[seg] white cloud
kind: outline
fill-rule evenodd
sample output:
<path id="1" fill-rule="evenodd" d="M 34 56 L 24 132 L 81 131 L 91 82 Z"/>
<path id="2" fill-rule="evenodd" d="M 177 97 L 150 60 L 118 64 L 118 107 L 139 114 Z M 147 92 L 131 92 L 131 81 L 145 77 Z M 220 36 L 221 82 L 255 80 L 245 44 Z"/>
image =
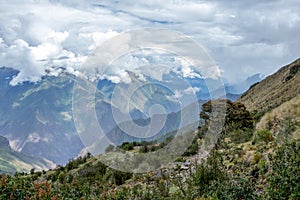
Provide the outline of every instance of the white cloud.
<path id="1" fill-rule="evenodd" d="M 193 0 L 183 1 L 171 0 L 133 1 L 129 0 L 119 1 L 98 1 L 94 0 L 84 1 L 57 0 L 41 1 L 21 1 L 14 0 L 1 2 L 0 11 L 0 65 L 12 67 L 21 71 L 10 84 L 14 85 L 24 81 L 37 81 L 45 74 L 45 70 L 51 68 L 54 72 L 57 67 L 66 67 L 70 73 L 80 74 L 80 67 L 87 57 L 95 48 L 106 40 L 122 32 L 139 28 L 150 27 L 165 28 L 182 32 L 190 36 L 207 50 L 220 68 L 213 68 L 208 72 L 209 76 L 217 76 L 222 75 L 231 82 L 236 82 L 254 73 L 270 74 L 284 64 L 286 64 L 299 56 L 300 39 L 297 35 L 300 31 L 300 1 L 292 0 L 287 2 L 282 0 L 272 1 L 254 1 L 250 3 L 246 1 L 199 1 Z M 126 74 L 123 70 L 135 70 L 143 80 L 140 71 L 136 64 L 151 62 L 151 60 L 137 61 L 135 57 L 128 60 L 115 69 L 120 72 L 113 74 L 118 82 L 117 77 L 124 76 L 127 81 Z M 162 71 L 149 69 L 147 73 L 158 79 L 170 71 Z M 190 67 L 179 68 L 185 77 L 197 76 Z M 112 49 L 127 48 L 111 46 Z M 155 61 L 161 62 L 157 57 Z"/>
<path id="2" fill-rule="evenodd" d="M 109 80 L 113 83 L 117 83 L 115 84 L 122 83 L 128 84 L 132 81 L 127 71 L 123 70 L 119 70 L 121 71 L 117 71 L 115 75 L 110 75 L 104 74 L 101 78 L 101 79 L 105 79 Z"/>
<path id="3" fill-rule="evenodd" d="M 36 82 L 45 74 L 45 70 L 51 68 L 61 68 L 59 67 L 74 68 L 69 72 L 77 72 L 80 66 L 91 51 L 97 46 L 107 39 L 117 34 L 117 31 L 112 31 L 108 22 L 119 22 L 121 25 L 123 20 L 113 16 L 93 10 L 93 12 L 78 9 L 58 3 L 53 3 L 45 1 L 41 2 L 19 2 L 7 1 L 1 5 L 0 12 L 0 31 L 1 42 L 0 65 L 15 68 L 21 72 L 11 81 L 12 86 L 24 81 L 29 81 Z M 84 39 L 82 35 L 88 35 Z"/>
<path id="4" fill-rule="evenodd" d="M 200 74 L 196 72 L 189 66 L 184 65 L 183 67 L 182 65 L 181 71 L 183 75 L 183 77 L 188 78 L 201 78 Z"/>
<path id="5" fill-rule="evenodd" d="M 190 86 L 185 89 L 181 90 L 176 90 L 174 91 L 174 95 L 168 96 L 165 97 L 170 101 L 177 102 L 179 102 L 177 101 L 184 99 L 181 97 L 184 97 L 186 95 L 195 95 L 196 93 L 201 91 L 201 88 L 199 87 L 192 87 Z"/>
<path id="6" fill-rule="evenodd" d="M 199 87 L 190 87 L 186 88 L 183 92 L 185 94 L 194 94 L 200 91 L 202 89 Z"/>
<path id="7" fill-rule="evenodd" d="M 47 139 L 49 138 L 43 137 L 42 138 L 39 134 L 35 133 L 31 133 L 31 135 L 30 133 L 27 139 L 24 143 L 28 142 L 37 143 L 41 141 L 46 142 L 50 141 Z"/>

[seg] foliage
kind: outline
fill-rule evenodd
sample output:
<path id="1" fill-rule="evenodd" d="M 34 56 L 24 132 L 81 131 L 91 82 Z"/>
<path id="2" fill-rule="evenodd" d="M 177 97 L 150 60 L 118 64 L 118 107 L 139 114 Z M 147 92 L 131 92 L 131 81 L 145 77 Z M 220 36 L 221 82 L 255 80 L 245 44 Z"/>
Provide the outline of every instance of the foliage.
<path id="1" fill-rule="evenodd" d="M 236 177 L 231 179 L 231 180 L 227 182 L 217 183 L 213 191 L 215 191 L 214 193 L 217 198 L 221 200 L 227 200 L 232 199 L 230 200 L 243 199 L 259 199 L 259 197 L 256 192 L 254 184 L 250 179 L 242 177 Z"/>
<path id="2" fill-rule="evenodd" d="M 115 170 L 106 166 L 90 154 L 70 161 L 66 166 L 61 166 L 46 172 L 36 172 L 32 170 L 30 174 L 22 173 L 17 173 L 13 176 L 5 175 L 0 176 L 0 199 L 108 199 L 112 200 L 135 199 L 155 199 L 160 200 L 187 199 L 274 199 L 300 199 L 300 187 L 299 183 L 300 177 L 300 141 L 298 140 L 282 143 L 273 136 L 269 129 L 256 131 L 253 138 L 253 121 L 251 116 L 242 104 L 221 100 L 227 104 L 227 111 L 224 128 L 218 144 L 210 152 L 209 157 L 197 160 L 198 156 L 191 156 L 200 153 L 198 144 L 203 143 L 203 134 L 208 125 L 212 111 L 211 103 L 204 104 L 201 116 L 206 120 L 204 126 L 199 129 L 199 133 L 182 157 L 178 158 L 175 168 L 165 168 L 145 174 L 134 174 Z M 114 146 L 108 151 L 121 150 L 144 153 L 162 148 L 174 139 L 171 137 L 160 143 L 156 141 L 127 142 L 116 148 Z M 291 121 L 287 121 L 285 130 L 295 131 L 296 126 Z"/>
<path id="3" fill-rule="evenodd" d="M 119 147 L 122 149 L 126 151 L 128 151 L 133 150 L 135 145 L 133 143 L 125 142 Z"/>
<path id="4" fill-rule="evenodd" d="M 54 170 L 43 173 L 35 181 L 37 173 L 27 175 L 18 173 L 13 176 L 3 175 L 0 178 L 0 199 L 91 199 L 168 199 L 267 199 L 299 199 L 300 186 L 299 188 L 300 145 L 299 141 L 285 142 L 282 146 L 278 146 L 276 151 L 269 157 L 270 165 L 268 165 L 267 161 L 258 151 L 254 156 L 254 161 L 253 166 L 257 167 L 258 172 L 262 175 L 267 173 L 266 179 L 260 180 L 251 176 L 244 172 L 237 173 L 237 170 L 246 170 L 246 165 L 243 168 L 235 167 L 235 171 L 231 173 L 224 164 L 224 153 L 220 153 L 216 148 L 212 150 L 209 157 L 199 163 L 193 163 L 187 171 L 175 170 L 173 174 L 162 172 L 158 177 L 150 174 L 142 175 L 132 175 L 131 173 L 121 172 L 107 167 L 100 162 L 95 162 L 93 157 L 88 158 L 86 162 L 78 165 L 73 163 L 79 163 L 86 159 L 78 157 L 78 160 L 73 160 L 65 167 L 60 167 Z M 266 181 L 266 187 L 259 188 L 257 182 Z M 233 150 L 232 154 L 241 154 Z M 74 166 L 71 171 L 69 166 Z M 234 165 L 240 165 L 239 162 Z"/>
<path id="5" fill-rule="evenodd" d="M 257 131 L 255 135 L 254 142 L 258 142 L 262 141 L 266 143 L 268 143 L 274 140 L 272 133 L 268 130 L 264 129 L 266 130 L 261 130 Z"/>
<path id="6" fill-rule="evenodd" d="M 265 113 L 263 112 L 255 111 L 254 110 L 251 114 L 253 118 L 254 122 L 259 122 L 259 120 L 263 117 Z"/>
<path id="7" fill-rule="evenodd" d="M 192 143 L 184 153 L 183 156 L 191 156 L 197 154 L 198 152 L 199 147 L 198 142 L 196 137 L 195 139 Z"/>
<path id="8" fill-rule="evenodd" d="M 228 137 L 231 138 L 231 141 L 237 144 L 246 142 L 251 140 L 253 135 L 254 123 L 253 119 L 250 113 L 242 103 L 238 102 L 232 102 L 229 100 L 220 99 L 211 101 L 213 100 L 207 102 L 202 105 L 202 110 L 200 114 L 200 118 L 202 118 L 206 123 L 200 128 L 199 127 L 199 132 L 200 138 L 203 138 L 206 133 L 207 133 L 209 129 L 215 129 L 211 126 L 218 126 L 222 127 L 221 135 L 218 139 L 218 145 L 222 145 L 221 142 L 224 138 Z M 223 113 L 226 112 L 226 114 Z"/>
<path id="9" fill-rule="evenodd" d="M 202 110 L 199 117 L 207 121 L 208 123 L 212 116 L 217 116 L 216 114 L 219 112 L 226 112 L 224 126 L 223 132 L 230 132 L 230 131 L 239 129 L 240 130 L 249 129 L 253 129 L 253 119 L 250 113 L 242 103 L 238 102 L 232 102 L 229 100 L 220 99 L 216 100 L 211 100 L 207 102 L 202 105 Z"/>
<path id="10" fill-rule="evenodd" d="M 268 177 L 268 181 L 269 185 L 267 191 L 269 199 L 300 199 L 300 183 L 299 185 L 300 177 L 300 141 L 292 140 L 294 141 L 288 142 L 286 141 L 282 146 L 278 148 L 274 155 L 270 155 L 271 165 L 271 172 Z"/>
<path id="11" fill-rule="evenodd" d="M 284 131 L 286 135 L 290 135 L 292 133 L 297 129 L 297 125 L 296 121 L 290 118 L 287 118 L 281 122 L 284 129 Z"/>
<path id="12" fill-rule="evenodd" d="M 229 133 L 229 135 L 231 139 L 231 141 L 235 143 L 236 144 L 244 143 L 250 141 L 252 139 L 253 133 L 254 132 L 253 129 L 249 129 L 243 130 L 242 130 L 239 129 L 235 130 Z"/>

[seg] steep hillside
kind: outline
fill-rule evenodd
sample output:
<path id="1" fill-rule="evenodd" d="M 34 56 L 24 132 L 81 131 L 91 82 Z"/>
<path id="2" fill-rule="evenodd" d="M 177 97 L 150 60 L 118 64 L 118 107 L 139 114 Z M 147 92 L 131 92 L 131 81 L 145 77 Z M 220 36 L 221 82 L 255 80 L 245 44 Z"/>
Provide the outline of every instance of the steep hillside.
<path id="1" fill-rule="evenodd" d="M 40 83 L 35 84 L 27 82 L 13 87 L 8 84 L 12 77 L 12 72 L 17 73 L 10 69 L 1 67 L 0 72 L 0 122 L 0 135 L 4 136 L 10 141 L 10 145 L 13 150 L 35 157 L 42 157 L 60 164 L 64 164 L 69 159 L 77 155 L 82 148 L 80 140 L 76 134 L 76 130 L 72 118 L 72 94 L 73 82 L 68 76 L 62 75 L 59 77 L 44 77 Z"/>
<path id="2" fill-rule="evenodd" d="M 268 77 L 262 81 L 254 85 L 237 100 L 246 105 L 247 109 L 251 112 L 261 112 L 263 113 L 277 107 L 283 103 L 297 96 L 300 92 L 300 59 L 297 60 L 290 64 L 283 67 L 278 71 L 274 74 Z"/>
<path id="3" fill-rule="evenodd" d="M 272 110 L 272 111 L 265 114 L 257 125 L 257 130 L 261 130 L 268 129 L 276 136 L 280 138 L 287 138 L 290 134 L 293 138 L 297 138 L 300 139 L 300 95 L 298 95 L 298 96 L 284 103 L 278 107 Z"/>
<path id="4" fill-rule="evenodd" d="M 13 177 L 2 175 L 0 185 L 0 199 L 105 199 L 111 200 L 132 199 L 156 199 L 160 200 L 187 199 L 201 199 L 205 200 L 214 199 L 228 199 L 232 200 L 241 199 L 299 199 L 300 189 L 299 184 L 300 140 L 293 140 L 280 142 L 270 134 L 270 130 L 254 132 L 253 125 L 250 114 L 241 103 L 226 101 L 228 105 L 226 120 L 226 127 L 217 143 L 207 156 L 203 152 L 199 146 L 205 141 L 201 132 L 210 123 L 209 118 L 212 114 L 209 102 L 204 105 L 202 116 L 207 116 L 205 123 L 199 130 L 199 135 L 185 154 L 180 157 L 175 161 L 163 166 L 159 169 L 143 174 L 117 171 L 101 163 L 99 158 L 88 155 L 71 161 L 64 167 L 59 167 L 44 173 L 22 174 L 17 174 Z M 142 154 L 162 148 L 166 144 L 153 142 L 127 143 L 109 151 L 125 151 L 129 153 Z M 245 123 L 249 125 L 244 131 Z"/>
<path id="5" fill-rule="evenodd" d="M 9 141 L 4 137 L 0 136 L 0 173 L 8 173 L 12 174 L 16 172 L 28 172 L 32 169 L 41 170 L 45 169 L 54 168 L 56 165 L 52 162 L 46 160 L 30 157 L 26 155 L 12 150 L 9 145 Z"/>

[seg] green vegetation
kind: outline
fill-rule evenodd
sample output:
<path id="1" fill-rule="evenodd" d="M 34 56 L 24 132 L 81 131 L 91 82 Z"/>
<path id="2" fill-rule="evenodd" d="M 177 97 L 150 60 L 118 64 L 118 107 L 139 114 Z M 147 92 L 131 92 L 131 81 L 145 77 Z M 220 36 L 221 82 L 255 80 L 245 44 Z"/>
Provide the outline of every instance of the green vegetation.
<path id="1" fill-rule="evenodd" d="M 300 199 L 300 189 L 299 182 L 300 172 L 299 168 L 300 160 L 300 140 L 293 140 L 277 146 L 275 152 L 268 154 L 270 161 L 266 161 L 260 153 L 255 156 L 255 163 L 251 166 L 246 167 L 239 161 L 235 164 L 237 169 L 233 171 L 229 170 L 224 158 L 226 154 L 214 149 L 208 158 L 197 164 L 192 164 L 187 171 L 178 170 L 172 171 L 170 168 L 169 173 L 161 173 L 160 176 L 154 176 L 153 173 L 143 174 L 134 174 L 122 172 L 111 169 L 100 163 L 93 157 L 88 158 L 86 157 L 71 161 L 67 166 L 71 163 L 74 168 L 63 167 L 37 175 L 37 173 L 24 175 L 18 173 L 13 176 L 5 175 L 1 175 L 0 192 L 0 199 L 113 199 L 235 199 Z M 247 173 L 238 170 L 248 170 L 254 169 L 258 167 L 259 174 Z"/>
<path id="2" fill-rule="evenodd" d="M 188 200 L 193 199 L 272 199 L 300 199 L 300 187 L 299 183 L 300 177 L 300 140 L 289 137 L 283 141 L 273 135 L 272 131 L 268 129 L 256 130 L 254 126 L 253 118 L 242 104 L 223 100 L 216 100 L 218 105 L 221 101 L 226 102 L 227 112 L 225 119 L 225 124 L 217 143 L 207 158 L 199 158 L 199 149 L 205 139 L 205 132 L 208 128 L 212 111 L 210 102 L 203 105 L 203 111 L 200 115 L 205 121 L 204 125 L 198 129 L 198 133 L 191 145 L 183 155 L 175 160 L 175 167 L 164 166 L 158 170 L 143 174 L 134 174 L 115 170 L 104 165 L 95 157 L 89 154 L 70 161 L 66 166 L 60 166 L 53 170 L 38 172 L 31 170 L 30 174 L 22 173 L 16 173 L 12 176 L 3 174 L 0 178 L 0 199 L 92 199 L 107 199 L 112 200 L 135 199 L 165 199 L 169 200 L 178 199 Z M 106 151 L 128 151 L 142 154 L 160 149 L 173 140 L 171 136 L 163 142 L 154 141 L 130 142 L 124 143 L 118 147 L 109 146 Z M 286 134 L 290 136 L 299 129 L 292 121 L 285 121 Z"/>
<path id="3" fill-rule="evenodd" d="M 221 99 L 219 100 L 209 101 L 203 104 L 201 113 L 200 114 L 200 118 L 205 119 L 205 124 L 198 130 L 201 138 L 207 131 L 211 123 L 210 118 L 215 111 L 215 116 L 221 115 L 226 111 L 225 119 L 213 119 L 218 120 L 222 123 L 219 125 L 223 127 L 219 140 L 219 144 L 224 138 L 228 138 L 236 144 L 243 143 L 251 140 L 253 134 L 254 124 L 253 118 L 249 112 L 244 105 L 238 102 L 232 102 L 229 100 L 225 100 Z M 218 122 L 213 121 L 218 125 Z M 222 109 L 223 107 L 227 110 Z"/>
<path id="4" fill-rule="evenodd" d="M 269 184 L 267 189 L 268 199 L 300 199 L 300 186 L 299 182 L 300 178 L 300 145 L 299 141 L 295 141 L 290 142 L 286 142 L 280 147 L 276 151 L 274 155 L 270 154 L 269 159 L 271 160 L 270 164 L 271 168 L 271 171 L 267 179 Z"/>
<path id="5" fill-rule="evenodd" d="M 254 142 L 258 142 L 262 141 L 266 143 L 268 143 L 274 140 L 274 139 L 271 132 L 268 130 L 260 130 L 258 131 L 257 132 L 255 136 L 254 141 Z"/>

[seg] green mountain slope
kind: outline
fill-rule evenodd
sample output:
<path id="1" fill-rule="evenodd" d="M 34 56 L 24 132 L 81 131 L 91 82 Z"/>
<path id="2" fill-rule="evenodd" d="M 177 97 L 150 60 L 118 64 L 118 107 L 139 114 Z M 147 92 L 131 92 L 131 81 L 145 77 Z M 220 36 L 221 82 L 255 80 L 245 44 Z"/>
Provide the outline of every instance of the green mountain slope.
<path id="1" fill-rule="evenodd" d="M 295 140 L 279 142 L 273 137 L 265 137 L 270 133 L 266 131 L 256 131 L 249 126 L 247 130 L 243 130 L 242 124 L 251 124 L 250 113 L 246 111 L 244 106 L 239 103 L 227 102 L 230 107 L 226 120 L 226 128 L 215 147 L 211 151 L 207 158 L 196 145 L 196 152 L 180 157 L 176 161 L 151 172 L 142 174 L 135 174 L 117 171 L 104 165 L 97 158 L 89 155 L 85 157 L 70 161 L 65 167 L 60 167 L 45 173 L 35 173 L 30 175 L 2 176 L 0 188 L 4 192 L 0 194 L 0 199 L 14 198 L 19 199 L 105 199 L 113 200 L 128 199 L 156 199 L 160 200 L 187 199 L 201 199 L 205 200 L 214 199 L 299 199 L 300 189 L 298 179 L 300 175 L 299 167 L 300 157 L 300 140 Z M 159 148 L 160 144 L 150 143 L 131 144 L 127 143 L 119 147 L 124 150 L 143 153 L 145 149 Z M 203 141 L 203 137 L 199 137 L 194 141 L 200 145 Z M 199 131 L 205 130 L 205 125 L 210 124 L 209 119 Z M 208 107 L 203 111 L 209 115 L 211 111 Z"/>
<path id="2" fill-rule="evenodd" d="M 228 100 L 214 100 L 218 106 L 226 102 L 227 109 L 223 128 L 219 137 L 211 138 L 209 134 L 213 133 L 215 129 L 210 129 L 210 124 L 218 124 L 218 119 L 211 120 L 211 116 L 219 116 L 221 109 L 212 109 L 210 101 L 202 105 L 202 110 L 200 114 L 202 125 L 195 131 L 196 135 L 191 145 L 184 154 L 172 162 L 162 166 L 158 169 L 144 174 L 134 174 L 127 172 L 121 172 L 104 165 L 97 159 L 110 154 L 95 156 L 90 155 L 70 161 L 66 166 L 57 168 L 43 173 L 35 173 L 27 175 L 2 176 L 0 184 L 0 199 L 99 199 L 119 200 L 124 199 L 156 199 L 160 200 L 187 199 L 199 199 L 203 200 L 220 199 L 300 199 L 300 187 L 299 183 L 300 173 L 299 167 L 300 159 L 300 140 L 296 137 L 300 130 L 299 121 L 299 91 L 292 84 L 297 85 L 299 64 L 299 60 L 294 63 L 282 68 L 276 73 L 252 87 L 236 103 Z M 114 151 L 120 151 L 132 154 L 142 154 L 160 149 L 173 138 L 169 138 L 165 141 L 125 143 L 117 148 L 112 148 L 108 151 L 113 155 Z M 201 146 L 211 139 L 216 139 L 210 151 L 203 150 Z M 253 113 L 254 111 L 264 113 L 264 115 L 260 120 L 255 122 L 252 115 L 247 108 Z M 266 98 L 267 102 L 261 101 L 260 98 Z M 292 91 L 287 87 L 293 87 Z"/>
<path id="3" fill-rule="evenodd" d="M 33 168 L 40 171 L 44 169 L 54 168 L 56 165 L 52 162 L 46 160 L 34 158 L 26 155 L 22 153 L 18 152 L 15 151 L 10 148 L 9 143 L 7 139 L 1 136 L 0 137 L 0 174 L 5 173 L 7 173 L 12 174 L 16 172 L 28 172 Z"/>

